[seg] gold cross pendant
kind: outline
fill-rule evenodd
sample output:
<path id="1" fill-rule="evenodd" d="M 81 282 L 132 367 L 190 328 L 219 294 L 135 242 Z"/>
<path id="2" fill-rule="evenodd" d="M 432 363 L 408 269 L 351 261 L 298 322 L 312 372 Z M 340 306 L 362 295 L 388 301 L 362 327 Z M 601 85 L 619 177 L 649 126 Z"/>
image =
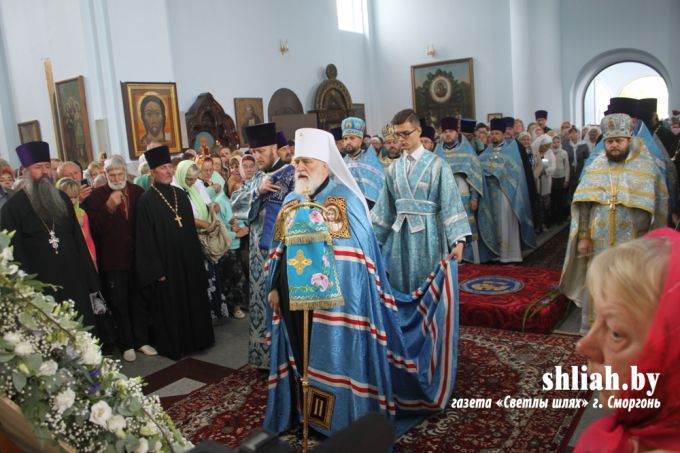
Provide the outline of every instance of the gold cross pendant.
<path id="1" fill-rule="evenodd" d="M 183 226 L 181 221 L 182 219 L 182 217 L 177 214 L 176 215 L 174 219 L 177 223 L 180 228 Z"/>

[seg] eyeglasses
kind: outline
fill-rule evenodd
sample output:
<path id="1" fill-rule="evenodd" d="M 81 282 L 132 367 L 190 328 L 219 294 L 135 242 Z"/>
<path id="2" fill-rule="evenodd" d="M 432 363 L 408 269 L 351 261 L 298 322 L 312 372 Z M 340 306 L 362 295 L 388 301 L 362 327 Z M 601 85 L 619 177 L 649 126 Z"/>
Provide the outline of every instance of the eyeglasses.
<path id="1" fill-rule="evenodd" d="M 414 132 L 415 132 L 417 128 L 414 128 L 413 130 L 406 132 L 396 132 L 395 130 L 394 135 L 395 135 L 400 138 L 406 139 L 407 138 Z"/>

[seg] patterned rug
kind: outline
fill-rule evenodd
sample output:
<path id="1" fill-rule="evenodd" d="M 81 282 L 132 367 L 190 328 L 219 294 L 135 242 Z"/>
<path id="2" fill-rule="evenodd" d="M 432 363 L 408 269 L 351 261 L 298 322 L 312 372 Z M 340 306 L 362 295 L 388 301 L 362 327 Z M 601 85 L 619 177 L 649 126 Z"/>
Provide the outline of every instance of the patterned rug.
<path id="1" fill-rule="evenodd" d="M 507 265 L 477 265 L 467 263 L 459 269 L 460 290 L 459 295 L 460 324 L 538 333 L 549 333 L 563 316 L 568 305 L 568 300 L 557 292 L 560 276 L 560 270 L 556 269 L 530 268 Z"/>
<path id="2" fill-rule="evenodd" d="M 522 266 L 561 269 L 564 261 L 569 232 L 569 228 L 566 224 L 565 227 L 545 243 L 526 257 L 522 262 Z"/>
<path id="3" fill-rule="evenodd" d="M 587 400 L 591 397 L 588 391 L 542 392 L 542 374 L 547 371 L 554 371 L 554 366 L 568 367 L 583 364 L 585 360 L 573 351 L 577 337 L 557 335 L 544 335 L 462 326 L 459 345 L 460 355 L 455 398 L 489 398 L 493 403 L 489 409 L 449 409 L 426 420 L 401 437 L 395 447 L 398 452 L 474 452 L 482 450 L 529 452 L 560 451 L 565 449 L 584 409 L 512 409 L 498 407 L 494 402 L 507 396 L 514 398 L 582 398 Z M 196 444 L 206 439 L 212 439 L 234 448 L 253 430 L 262 424 L 266 403 L 266 389 L 265 378 L 259 371 L 245 367 L 219 381 L 197 390 L 169 408 L 168 412 L 179 429 Z M 281 437 L 297 448 L 301 447 L 299 429 Z M 312 439 L 311 446 L 323 441 L 320 435 Z"/>

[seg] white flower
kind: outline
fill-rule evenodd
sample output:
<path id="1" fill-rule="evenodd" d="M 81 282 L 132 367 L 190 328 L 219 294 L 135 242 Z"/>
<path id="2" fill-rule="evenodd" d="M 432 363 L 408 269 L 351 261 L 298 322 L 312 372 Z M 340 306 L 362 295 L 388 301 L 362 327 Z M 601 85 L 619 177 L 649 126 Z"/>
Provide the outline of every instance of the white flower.
<path id="1" fill-rule="evenodd" d="M 58 368 L 58 364 L 54 361 L 53 360 L 49 360 L 47 361 L 42 363 L 38 371 L 38 376 L 51 376 L 55 374 Z"/>
<path id="2" fill-rule="evenodd" d="M 141 435 L 149 437 L 154 435 L 158 433 L 158 430 L 153 422 L 148 422 L 147 424 L 142 427 L 139 431 Z"/>
<path id="3" fill-rule="evenodd" d="M 22 356 L 20 357 L 26 356 L 34 352 L 33 346 L 28 342 L 24 341 L 20 341 L 15 347 L 14 352 L 17 356 Z"/>
<path id="4" fill-rule="evenodd" d="M 163 443 L 157 440 L 156 439 L 155 444 L 152 450 L 153 452 L 157 452 L 161 451 L 163 445 L 161 444 Z"/>
<path id="5" fill-rule="evenodd" d="M 112 410 L 106 401 L 101 400 L 94 404 L 91 408 L 90 416 L 89 421 L 105 428 L 107 427 L 107 421 L 111 418 L 112 414 Z"/>
<path id="6" fill-rule="evenodd" d="M 9 262 L 13 260 L 13 256 L 12 249 L 9 247 L 5 247 L 0 254 L 0 260 L 4 262 Z"/>
<path id="7" fill-rule="evenodd" d="M 7 273 L 8 275 L 12 275 L 18 272 L 19 271 L 19 267 L 15 264 L 10 264 L 7 269 Z"/>
<path id="8" fill-rule="evenodd" d="M 67 388 L 59 393 L 55 396 L 53 404 L 53 408 L 60 414 L 61 414 L 72 406 L 75 400 L 75 392 L 69 388 Z"/>
<path id="9" fill-rule="evenodd" d="M 147 439 L 143 438 L 140 438 L 138 447 L 134 451 L 134 453 L 147 453 L 149 447 Z"/>
<path id="10" fill-rule="evenodd" d="M 126 428 L 127 422 L 126 424 L 125 418 L 120 415 L 115 415 L 109 420 L 108 421 L 107 426 L 109 430 L 110 431 L 116 433 L 114 432 L 120 431 Z"/>
<path id="11" fill-rule="evenodd" d="M 102 357 L 100 349 L 91 336 L 84 333 L 79 335 L 78 336 L 76 342 L 78 351 L 81 353 L 80 362 L 86 365 L 96 365 L 100 364 Z"/>
<path id="12" fill-rule="evenodd" d="M 14 331 L 16 332 L 9 332 L 4 335 L 3 338 L 5 341 L 13 345 L 15 345 L 21 341 L 22 337 L 20 332 Z"/>

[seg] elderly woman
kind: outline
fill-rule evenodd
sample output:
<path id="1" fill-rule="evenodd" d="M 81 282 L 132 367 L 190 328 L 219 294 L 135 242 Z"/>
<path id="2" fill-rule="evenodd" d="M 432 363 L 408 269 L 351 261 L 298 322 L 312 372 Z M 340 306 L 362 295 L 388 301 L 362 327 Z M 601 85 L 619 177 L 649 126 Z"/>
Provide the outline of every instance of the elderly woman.
<path id="1" fill-rule="evenodd" d="M 586 286 L 592 298 L 596 319 L 588 334 L 577 343 L 577 350 L 588 358 L 588 373 L 602 375 L 607 367 L 619 376 L 620 389 L 625 383 L 627 390 L 600 390 L 599 399 L 613 414 L 595 422 L 583 432 L 576 447 L 575 452 L 605 451 L 626 452 L 639 452 L 655 450 L 678 451 L 680 446 L 680 344 L 677 340 L 680 325 L 680 234 L 667 228 L 653 231 L 644 237 L 604 251 L 595 257 L 589 267 L 586 279 Z M 658 373 L 658 381 L 652 395 L 648 378 L 642 389 L 631 390 L 631 366 L 637 366 L 637 374 Z M 628 404 L 647 400 L 656 398 L 660 403 L 656 408 L 609 408 L 615 398 Z"/>
<path id="2" fill-rule="evenodd" d="M 184 160 L 178 164 L 173 184 L 185 190 L 189 197 L 191 203 L 197 230 L 207 229 L 210 225 L 209 209 L 219 210 L 216 204 L 212 202 L 203 184 L 196 184 L 200 171 L 198 166 L 192 160 Z M 208 295 L 210 303 L 211 315 L 214 324 L 229 315 L 226 299 L 219 277 L 222 273 L 218 263 L 214 263 L 206 258 L 204 263 L 208 277 Z M 212 163 L 207 158 L 205 162 Z"/>
<path id="3" fill-rule="evenodd" d="M 11 168 L 5 167 L 0 170 L 0 187 L 6 190 L 11 190 L 13 185 L 15 181 L 14 175 Z"/>
<path id="4" fill-rule="evenodd" d="M 246 300 L 245 285 L 245 279 L 240 258 L 240 238 L 248 235 L 249 231 L 242 222 L 237 232 L 230 227 L 234 218 L 230 202 L 224 190 L 224 179 L 214 169 L 210 159 L 205 159 L 200 165 L 200 179 L 212 202 L 219 206 L 218 217 L 227 228 L 232 240 L 230 248 L 219 262 L 218 267 L 221 272 L 220 277 L 229 309 L 234 318 L 239 319 L 246 318 L 240 304 Z M 213 178 L 216 173 L 219 178 Z"/>
<path id="5" fill-rule="evenodd" d="M 134 179 L 133 183 L 141 187 L 146 191 L 150 185 L 153 184 L 153 180 L 150 171 L 148 163 L 145 161 L 142 162 L 140 157 L 140 162 L 138 167 L 138 171 L 139 175 Z"/>

